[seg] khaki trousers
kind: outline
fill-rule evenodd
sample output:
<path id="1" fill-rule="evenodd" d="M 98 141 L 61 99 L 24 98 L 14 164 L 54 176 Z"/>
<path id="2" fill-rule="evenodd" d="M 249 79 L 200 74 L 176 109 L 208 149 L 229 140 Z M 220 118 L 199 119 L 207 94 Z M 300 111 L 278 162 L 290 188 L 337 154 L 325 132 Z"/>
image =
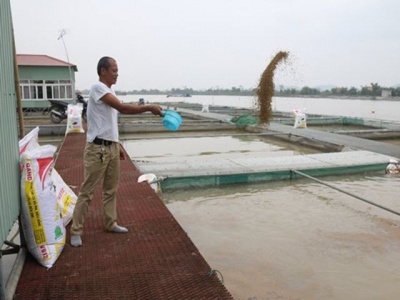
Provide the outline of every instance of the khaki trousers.
<path id="1" fill-rule="evenodd" d="M 117 143 L 113 143 L 108 146 L 103 146 L 87 142 L 84 152 L 84 181 L 81 187 L 73 214 L 71 230 L 71 234 L 82 235 L 83 231 L 84 220 L 90 206 L 94 192 L 100 180 L 102 180 L 103 190 L 102 196 L 103 208 L 103 213 L 105 225 L 105 230 L 111 231 L 116 224 L 117 215 L 116 208 L 116 194 L 118 186 L 120 173 L 120 164 L 119 147 Z"/>

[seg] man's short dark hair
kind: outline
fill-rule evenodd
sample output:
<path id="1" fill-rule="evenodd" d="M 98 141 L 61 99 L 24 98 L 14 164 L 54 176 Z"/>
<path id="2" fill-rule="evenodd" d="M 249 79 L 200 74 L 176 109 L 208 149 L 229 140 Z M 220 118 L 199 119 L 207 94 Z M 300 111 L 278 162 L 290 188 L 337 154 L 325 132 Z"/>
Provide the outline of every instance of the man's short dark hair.
<path id="1" fill-rule="evenodd" d="M 107 70 L 110 66 L 110 61 L 114 61 L 114 59 L 110 57 L 106 56 L 103 56 L 99 61 L 97 67 L 97 72 L 100 77 L 101 69 L 101 68 L 105 68 Z"/>

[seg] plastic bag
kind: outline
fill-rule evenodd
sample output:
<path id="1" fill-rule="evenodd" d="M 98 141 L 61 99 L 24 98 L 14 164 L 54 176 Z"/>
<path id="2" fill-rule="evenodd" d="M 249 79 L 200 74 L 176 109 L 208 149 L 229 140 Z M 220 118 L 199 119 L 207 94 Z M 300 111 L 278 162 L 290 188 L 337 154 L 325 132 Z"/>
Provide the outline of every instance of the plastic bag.
<path id="1" fill-rule="evenodd" d="M 83 133 L 85 132 L 83 128 L 82 117 L 82 112 L 83 108 L 82 104 L 68 104 L 67 112 L 68 118 L 67 116 L 67 121 L 66 134 L 74 132 L 77 133 Z"/>
<path id="2" fill-rule="evenodd" d="M 141 175 L 138 179 L 138 183 L 145 182 L 145 180 L 156 193 L 161 193 L 161 187 L 160 182 L 156 175 L 151 173 L 147 174 L 145 174 Z"/>
<path id="3" fill-rule="evenodd" d="M 203 103 L 201 112 L 204 113 L 209 113 L 209 105 L 208 104 L 204 104 Z"/>
<path id="4" fill-rule="evenodd" d="M 293 110 L 295 118 L 294 128 L 305 128 L 307 127 L 306 120 L 306 113 L 305 115 L 306 108 L 301 108 L 303 109 L 295 109 Z"/>
<path id="5" fill-rule="evenodd" d="M 385 173 L 388 174 L 399 174 L 400 172 L 400 167 L 397 160 L 393 159 L 390 159 L 389 162 L 388 166 L 386 168 Z"/>

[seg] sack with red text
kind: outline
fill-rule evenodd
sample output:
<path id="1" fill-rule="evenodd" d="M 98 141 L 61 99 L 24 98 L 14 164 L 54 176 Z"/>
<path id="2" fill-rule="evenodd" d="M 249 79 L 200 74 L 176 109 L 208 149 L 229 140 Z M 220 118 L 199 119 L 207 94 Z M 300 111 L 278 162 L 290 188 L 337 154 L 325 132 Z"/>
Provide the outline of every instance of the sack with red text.
<path id="1" fill-rule="evenodd" d="M 78 133 L 83 133 L 85 132 L 83 128 L 82 119 L 82 112 L 83 108 L 82 105 L 78 104 L 68 104 L 67 113 L 67 121 L 66 134 L 75 132 Z"/>
<path id="2" fill-rule="evenodd" d="M 57 171 L 53 168 L 51 172 L 52 179 L 53 183 L 53 191 L 55 194 L 59 203 L 61 211 L 61 215 L 66 227 L 71 220 L 77 197 L 75 193 L 71 189 L 64 181 Z M 38 140 L 39 127 L 36 127 L 27 134 L 24 138 L 19 141 L 19 155 L 21 156 L 24 152 L 32 150 L 40 147 Z M 21 162 L 20 170 L 22 171 L 23 166 Z"/>
<path id="3" fill-rule="evenodd" d="M 65 245 L 66 239 L 66 231 L 61 214 L 61 210 L 53 189 L 53 183 L 51 173 L 53 165 L 53 156 L 57 147 L 50 145 L 41 146 L 29 151 L 25 151 L 21 156 L 21 160 L 23 167 L 21 178 L 21 223 L 28 250 L 37 261 L 42 265 L 48 268 L 52 267 L 61 253 Z"/>

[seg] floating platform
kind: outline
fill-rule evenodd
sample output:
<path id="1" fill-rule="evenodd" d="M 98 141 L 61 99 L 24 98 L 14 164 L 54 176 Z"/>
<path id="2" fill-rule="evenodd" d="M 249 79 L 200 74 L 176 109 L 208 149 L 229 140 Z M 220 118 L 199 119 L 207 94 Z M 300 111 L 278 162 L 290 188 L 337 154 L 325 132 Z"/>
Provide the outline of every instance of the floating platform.
<path id="1" fill-rule="evenodd" d="M 291 170 L 301 171 L 309 175 L 316 176 L 348 174 L 370 171 L 384 171 L 390 159 L 400 157 L 400 146 L 390 144 L 372 140 L 368 140 L 352 136 L 328 132 L 324 132 L 308 128 L 295 128 L 291 126 L 273 122 L 267 126 L 262 127 L 251 125 L 246 126 L 246 131 L 257 132 L 261 135 L 274 133 L 289 141 L 295 138 L 297 142 L 301 137 L 303 143 L 313 144 L 328 145 L 337 152 L 330 153 L 264 158 L 239 158 L 212 160 L 202 159 L 198 161 L 180 161 L 157 163 L 148 162 L 143 163 L 137 162 L 138 167 L 142 173 L 153 173 L 160 179 L 161 189 L 178 188 L 197 187 L 226 184 L 254 182 L 268 180 L 288 179 L 293 177 Z M 232 116 L 226 114 L 212 113 L 204 113 L 187 109 L 180 109 L 181 113 L 200 116 L 222 122 L 230 122 Z"/>
<path id="2" fill-rule="evenodd" d="M 180 161 L 156 163 L 146 162 L 135 162 L 141 173 L 153 173 L 159 178 L 162 189 L 176 189 L 192 187 L 196 187 L 213 186 L 225 184 L 258 182 L 260 181 L 292 179 L 294 175 L 293 170 L 300 171 L 306 174 L 317 177 L 329 175 L 336 175 L 358 173 L 372 171 L 384 171 L 389 162 L 390 156 L 380 154 L 367 151 L 349 151 L 351 152 L 328 153 L 275 157 L 237 158 L 212 160 L 202 159 L 198 161 Z"/>

